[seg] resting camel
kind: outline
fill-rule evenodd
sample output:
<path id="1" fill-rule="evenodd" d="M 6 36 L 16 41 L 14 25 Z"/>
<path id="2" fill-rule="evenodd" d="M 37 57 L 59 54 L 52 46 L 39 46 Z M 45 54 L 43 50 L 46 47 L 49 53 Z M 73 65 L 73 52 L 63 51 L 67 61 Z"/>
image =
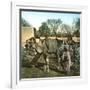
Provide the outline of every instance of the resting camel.
<path id="1" fill-rule="evenodd" d="M 52 39 L 54 40 L 47 38 L 45 38 L 42 42 L 41 40 L 41 45 L 39 46 L 36 42 L 35 38 L 31 38 L 27 41 L 29 41 L 26 46 L 26 48 L 30 48 L 29 49 L 30 56 L 32 53 L 34 57 L 32 60 L 31 64 L 33 64 L 37 63 L 37 62 L 41 55 L 43 55 L 44 61 L 45 61 L 44 70 L 45 72 L 49 72 L 50 70 L 50 56 L 52 53 L 56 55 L 58 64 L 57 67 L 57 69 L 61 71 L 62 70 L 67 71 L 65 72 L 70 72 L 71 62 L 71 52 L 68 44 L 62 41 L 60 41 L 57 39 Z"/>

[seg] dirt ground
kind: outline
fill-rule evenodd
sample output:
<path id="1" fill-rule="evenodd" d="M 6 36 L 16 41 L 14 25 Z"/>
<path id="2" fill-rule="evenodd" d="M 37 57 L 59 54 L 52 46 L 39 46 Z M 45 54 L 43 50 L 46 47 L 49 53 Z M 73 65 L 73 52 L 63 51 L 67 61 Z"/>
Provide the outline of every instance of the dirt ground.
<path id="1" fill-rule="evenodd" d="M 33 67 L 22 67 L 21 70 L 21 79 L 24 78 L 22 79 L 27 78 L 40 78 L 53 77 L 60 77 L 73 76 L 78 76 L 81 74 L 79 72 L 75 72 L 71 71 L 71 72 L 72 73 L 68 74 L 65 72 L 58 71 L 54 69 L 55 70 L 50 69 L 50 72 L 44 72 L 43 68 Z"/>

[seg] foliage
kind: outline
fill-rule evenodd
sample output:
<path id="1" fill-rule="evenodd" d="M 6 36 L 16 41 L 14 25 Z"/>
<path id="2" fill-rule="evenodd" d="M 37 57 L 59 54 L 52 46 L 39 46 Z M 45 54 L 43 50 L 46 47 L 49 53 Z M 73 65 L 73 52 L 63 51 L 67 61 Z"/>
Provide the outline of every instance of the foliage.
<path id="1" fill-rule="evenodd" d="M 80 18 L 76 18 L 78 19 L 75 19 L 73 23 L 74 25 L 73 26 L 74 30 L 73 35 L 79 37 L 80 35 Z"/>
<path id="2" fill-rule="evenodd" d="M 80 32 L 81 31 L 77 30 L 73 32 L 73 35 L 77 37 L 80 37 Z"/>
<path id="3" fill-rule="evenodd" d="M 48 19 L 47 22 L 48 26 L 53 33 L 56 34 L 58 28 L 62 22 L 61 19 Z"/>
<path id="4" fill-rule="evenodd" d="M 76 47 L 75 50 L 75 60 L 76 64 L 80 64 L 80 47 Z"/>
<path id="5" fill-rule="evenodd" d="M 29 28 L 30 25 L 25 19 L 21 18 L 21 26 L 25 26 L 24 27 L 28 26 Z"/>
<path id="6" fill-rule="evenodd" d="M 50 34 L 50 30 L 46 22 L 43 22 L 41 26 L 40 25 L 39 30 L 40 36 L 50 35 L 48 34 Z"/>
<path id="7" fill-rule="evenodd" d="M 58 27 L 59 27 L 62 22 L 60 19 L 48 19 L 47 21 L 42 23 L 42 24 L 39 28 L 40 37 L 41 36 L 47 36 L 45 35 L 49 36 L 53 36 L 54 35 L 55 36 L 57 32 Z"/>
<path id="8" fill-rule="evenodd" d="M 77 30 L 80 30 L 80 18 L 77 18 L 75 22 L 75 26 Z"/>

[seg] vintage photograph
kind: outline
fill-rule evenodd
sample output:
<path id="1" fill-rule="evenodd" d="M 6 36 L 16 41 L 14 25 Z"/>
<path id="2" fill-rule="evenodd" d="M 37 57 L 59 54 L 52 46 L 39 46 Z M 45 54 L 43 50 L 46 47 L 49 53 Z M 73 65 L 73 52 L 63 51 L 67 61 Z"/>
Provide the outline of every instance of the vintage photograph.
<path id="1" fill-rule="evenodd" d="M 59 77 L 76 76 L 80 76 L 80 17 L 81 13 L 80 12 L 58 11 L 40 10 L 24 9 L 20 9 L 20 79 L 35 78 L 40 78 L 55 77 Z"/>

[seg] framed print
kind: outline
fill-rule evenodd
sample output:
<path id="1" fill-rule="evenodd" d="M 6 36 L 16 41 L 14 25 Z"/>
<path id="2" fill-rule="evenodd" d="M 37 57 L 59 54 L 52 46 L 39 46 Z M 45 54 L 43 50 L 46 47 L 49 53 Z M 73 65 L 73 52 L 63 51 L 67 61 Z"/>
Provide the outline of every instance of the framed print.
<path id="1" fill-rule="evenodd" d="M 74 6 L 58 5 L 53 5 L 51 4 L 47 5 L 41 4 L 37 5 L 34 3 L 12 3 L 11 6 L 11 31 L 12 29 L 11 36 L 12 40 L 11 41 L 12 46 L 11 48 L 12 54 L 11 59 L 12 65 L 11 85 L 13 88 L 16 87 L 38 86 L 43 85 L 43 86 L 48 85 L 54 85 L 56 81 L 58 84 L 77 83 L 85 82 L 87 77 L 86 74 L 86 61 L 87 63 L 86 56 L 86 46 L 85 48 L 86 40 L 86 18 L 87 12 L 86 14 L 87 8 L 84 6 Z"/>

